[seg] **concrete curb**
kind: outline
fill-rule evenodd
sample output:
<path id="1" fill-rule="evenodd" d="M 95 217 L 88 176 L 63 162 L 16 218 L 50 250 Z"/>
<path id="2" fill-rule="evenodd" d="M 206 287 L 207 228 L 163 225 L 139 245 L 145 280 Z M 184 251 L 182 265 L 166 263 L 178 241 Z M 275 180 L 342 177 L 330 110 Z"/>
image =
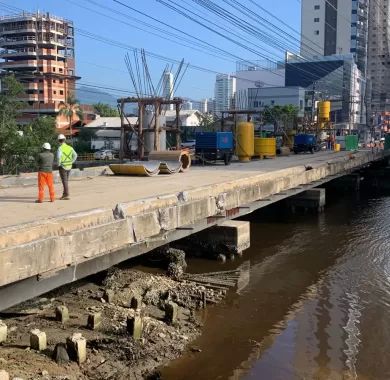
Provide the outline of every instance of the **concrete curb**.
<path id="1" fill-rule="evenodd" d="M 23 173 L 19 175 L 9 175 L 0 176 L 0 189 L 5 188 L 19 187 L 36 186 L 37 184 L 37 173 L 35 172 L 33 173 Z M 85 168 L 81 170 L 79 169 L 72 169 L 71 173 L 70 180 L 81 179 L 85 178 L 94 177 L 106 174 L 112 174 L 112 173 L 108 166 L 101 166 L 99 167 L 95 167 Z M 61 182 L 58 170 L 53 171 L 54 182 L 59 183 Z"/>

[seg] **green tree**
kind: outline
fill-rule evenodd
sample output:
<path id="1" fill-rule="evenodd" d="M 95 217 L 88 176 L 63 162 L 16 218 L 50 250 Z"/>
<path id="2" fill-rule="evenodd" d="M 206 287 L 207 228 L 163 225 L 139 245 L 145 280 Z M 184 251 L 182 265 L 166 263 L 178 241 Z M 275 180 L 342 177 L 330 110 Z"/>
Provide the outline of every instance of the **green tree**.
<path id="1" fill-rule="evenodd" d="M 55 153 L 57 143 L 56 122 L 53 117 L 46 116 L 35 119 L 31 124 L 20 128 L 22 135 L 19 143 L 22 144 L 24 155 L 20 152 L 20 157 L 24 157 L 24 163 L 19 168 L 20 170 L 29 171 L 33 171 L 37 170 L 37 163 L 36 159 L 39 152 L 42 151 L 42 145 L 46 142 L 50 143 L 53 152 Z"/>
<path id="2" fill-rule="evenodd" d="M 214 129 L 214 119 L 213 115 L 209 114 L 202 114 L 200 120 L 199 126 L 201 127 L 202 131 L 213 131 Z"/>
<path id="3" fill-rule="evenodd" d="M 0 171 L 4 174 L 17 174 L 22 171 L 32 171 L 36 169 L 36 155 L 42 148 L 43 142 L 50 142 L 54 148 L 56 142 L 55 121 L 52 117 L 42 117 L 35 120 L 29 125 L 19 126 L 17 122 L 17 116 L 24 104 L 20 100 L 19 96 L 24 92 L 23 86 L 12 76 L 8 76 L 3 79 L 2 86 L 2 91 L 0 94 Z"/>
<path id="4" fill-rule="evenodd" d="M 2 171 L 5 174 L 14 171 L 17 166 L 20 159 L 18 154 L 22 148 L 20 142 L 22 136 L 16 121 L 16 117 L 23 104 L 18 97 L 23 93 L 23 86 L 16 80 L 14 76 L 7 76 L 2 81 L 2 90 L 0 94 L 0 163 Z"/>
<path id="5" fill-rule="evenodd" d="M 78 132 L 77 138 L 74 144 L 75 151 L 81 154 L 86 153 L 88 153 L 92 152 L 91 146 L 91 142 L 92 138 L 94 138 L 96 134 L 91 128 L 84 127 L 80 129 L 79 130 L 79 134 Z"/>
<path id="6" fill-rule="evenodd" d="M 268 124 L 274 124 L 275 130 L 279 127 L 283 127 L 285 128 L 293 126 L 296 120 L 298 113 L 298 108 L 292 105 L 288 105 L 282 106 L 277 105 L 272 107 L 266 106 L 262 112 L 262 117 L 264 122 Z"/>
<path id="7" fill-rule="evenodd" d="M 114 108 L 107 104 L 99 102 L 100 103 L 93 104 L 95 111 L 98 114 L 102 117 L 119 117 L 119 113 L 117 109 Z"/>
<path id="8" fill-rule="evenodd" d="M 81 109 L 78 101 L 72 96 L 68 97 L 68 98 L 66 103 L 62 103 L 61 107 L 60 105 L 59 115 L 64 115 L 67 119 L 69 124 L 69 128 L 71 136 L 71 142 L 73 142 L 73 136 L 72 125 L 74 120 L 76 116 L 81 120 L 83 119 L 83 113 L 82 109 Z"/>

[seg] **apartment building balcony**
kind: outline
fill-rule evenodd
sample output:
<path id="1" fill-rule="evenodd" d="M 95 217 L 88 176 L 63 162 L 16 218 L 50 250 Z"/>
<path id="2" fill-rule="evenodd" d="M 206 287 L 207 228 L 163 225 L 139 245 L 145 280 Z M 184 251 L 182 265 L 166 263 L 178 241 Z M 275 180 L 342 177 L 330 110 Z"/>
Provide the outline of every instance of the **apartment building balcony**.
<path id="1" fill-rule="evenodd" d="M 31 45 L 41 45 L 65 47 L 69 44 L 63 39 L 48 38 L 44 39 L 40 38 L 36 39 L 36 36 L 15 36 L 17 37 L 11 36 L 13 37 L 3 37 L 0 41 L 0 47 L 6 47 L 10 48 L 18 46 Z"/>
<path id="2" fill-rule="evenodd" d="M 0 69 L 10 69 L 27 68 L 31 68 L 35 70 L 38 66 L 38 62 L 35 60 L 19 60 L 21 61 L 16 61 L 0 62 Z"/>
<path id="3" fill-rule="evenodd" d="M 61 58 L 65 58 L 65 52 L 58 51 L 55 49 L 42 49 L 38 54 L 40 59 L 41 58 L 46 58 L 50 59 Z"/>
<path id="4" fill-rule="evenodd" d="M 357 14 L 360 20 L 367 20 L 368 16 L 367 10 L 359 8 L 357 10 Z"/>
<path id="5" fill-rule="evenodd" d="M 35 27 L 31 27 L 25 26 L 27 27 L 13 28 L 5 28 L 1 29 L 0 27 L 0 33 L 5 36 L 7 35 L 24 34 L 33 34 L 37 33 L 37 31 Z"/>
<path id="6" fill-rule="evenodd" d="M 66 46 L 66 42 L 64 40 L 60 40 L 52 38 L 48 39 L 39 39 L 38 44 L 42 46 L 53 46 L 64 47 Z"/>
<path id="7" fill-rule="evenodd" d="M 366 34 L 362 33 L 359 33 L 359 31 L 356 35 L 356 39 L 360 42 L 358 43 L 365 44 L 367 42 L 367 38 Z"/>
<path id="8" fill-rule="evenodd" d="M 360 8 L 367 9 L 369 5 L 369 1 L 367 0 L 358 0 L 358 5 Z"/>
<path id="9" fill-rule="evenodd" d="M 39 84 L 37 83 L 26 83 L 24 86 L 25 89 L 28 90 L 38 90 L 39 88 Z"/>
<path id="10" fill-rule="evenodd" d="M 65 34 L 65 29 L 61 28 L 55 28 L 51 27 L 50 30 L 51 33 L 60 34 L 62 35 Z"/>
<path id="11" fill-rule="evenodd" d="M 26 113 L 43 113 L 54 114 L 59 112 L 61 102 L 44 103 L 42 104 L 37 102 L 30 106 L 31 105 L 26 105 L 21 111 L 21 112 Z"/>
<path id="12" fill-rule="evenodd" d="M 7 50 L 0 51 L 0 58 L 6 59 L 7 58 L 23 58 L 36 57 L 37 55 L 36 51 L 24 49 L 16 51 L 9 50 L 5 49 Z"/>
<path id="13" fill-rule="evenodd" d="M 45 26 L 37 28 L 35 24 L 33 24 L 29 25 L 29 24 L 18 26 L 13 26 L 7 25 L 1 26 L 1 23 L 0 26 L 0 33 L 4 35 L 27 34 L 34 34 L 43 32 L 46 33 L 61 34 L 59 35 L 65 34 L 65 29 L 57 26 L 49 26 L 45 27 Z"/>
<path id="14" fill-rule="evenodd" d="M 19 97 L 20 100 L 25 102 L 34 101 L 39 101 L 39 95 L 37 94 L 24 94 Z"/>
<path id="15" fill-rule="evenodd" d="M 4 37 L 0 39 L 0 47 L 6 47 L 10 48 L 19 46 L 30 45 L 34 46 L 37 42 L 36 41 L 36 37 L 34 36 L 20 36 L 18 37 Z"/>

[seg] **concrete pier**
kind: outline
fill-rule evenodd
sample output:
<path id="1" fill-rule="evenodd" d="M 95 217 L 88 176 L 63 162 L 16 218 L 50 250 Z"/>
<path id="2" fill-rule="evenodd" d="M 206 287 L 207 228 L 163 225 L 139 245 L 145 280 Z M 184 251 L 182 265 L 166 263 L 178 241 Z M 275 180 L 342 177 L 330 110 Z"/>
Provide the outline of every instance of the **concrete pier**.
<path id="1" fill-rule="evenodd" d="M 240 254 L 246 249 L 250 248 L 250 223 L 246 221 L 241 221 L 229 220 L 219 225 L 205 230 L 200 233 L 197 238 L 206 242 L 210 242 L 216 245 L 221 245 L 225 248 L 228 253 Z"/>
<path id="2" fill-rule="evenodd" d="M 313 155 L 299 155 L 232 165 L 228 167 L 222 166 L 193 168 L 190 172 L 173 176 L 161 176 L 148 178 L 118 177 L 106 175 L 71 181 L 71 200 L 52 203 L 35 204 L 36 187 L 17 187 L 0 189 L 2 217 L 0 221 L 0 310 L 57 287 L 108 268 L 120 262 L 144 253 L 158 247 L 252 212 L 257 209 L 301 193 L 378 161 L 387 158 L 388 153 L 381 152 L 361 151 L 352 156 L 345 152 L 326 152 Z"/>
<path id="3" fill-rule="evenodd" d="M 308 211 L 322 212 L 325 206 L 326 202 L 326 190 L 323 188 L 314 188 L 316 189 L 311 189 L 289 198 L 286 201 L 289 208 L 294 212 L 298 209 L 303 209 L 305 212 Z"/>

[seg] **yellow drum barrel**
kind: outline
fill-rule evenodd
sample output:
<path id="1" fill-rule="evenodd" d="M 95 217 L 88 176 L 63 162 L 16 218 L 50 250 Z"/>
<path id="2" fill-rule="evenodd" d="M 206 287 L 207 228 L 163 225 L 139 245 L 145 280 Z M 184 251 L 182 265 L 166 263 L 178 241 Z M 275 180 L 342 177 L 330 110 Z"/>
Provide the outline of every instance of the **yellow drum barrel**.
<path id="1" fill-rule="evenodd" d="M 319 118 L 321 122 L 329 121 L 330 120 L 330 116 L 331 104 L 329 101 L 321 101 L 323 102 L 319 102 Z"/>
<path id="2" fill-rule="evenodd" d="M 254 145 L 254 151 L 256 156 L 264 157 L 265 156 L 276 156 L 276 139 L 274 138 L 255 138 Z"/>
<path id="3" fill-rule="evenodd" d="M 236 146 L 236 150 L 239 160 L 243 162 L 250 161 L 252 156 L 254 155 L 254 124 L 249 122 L 240 122 L 237 126 Z"/>

